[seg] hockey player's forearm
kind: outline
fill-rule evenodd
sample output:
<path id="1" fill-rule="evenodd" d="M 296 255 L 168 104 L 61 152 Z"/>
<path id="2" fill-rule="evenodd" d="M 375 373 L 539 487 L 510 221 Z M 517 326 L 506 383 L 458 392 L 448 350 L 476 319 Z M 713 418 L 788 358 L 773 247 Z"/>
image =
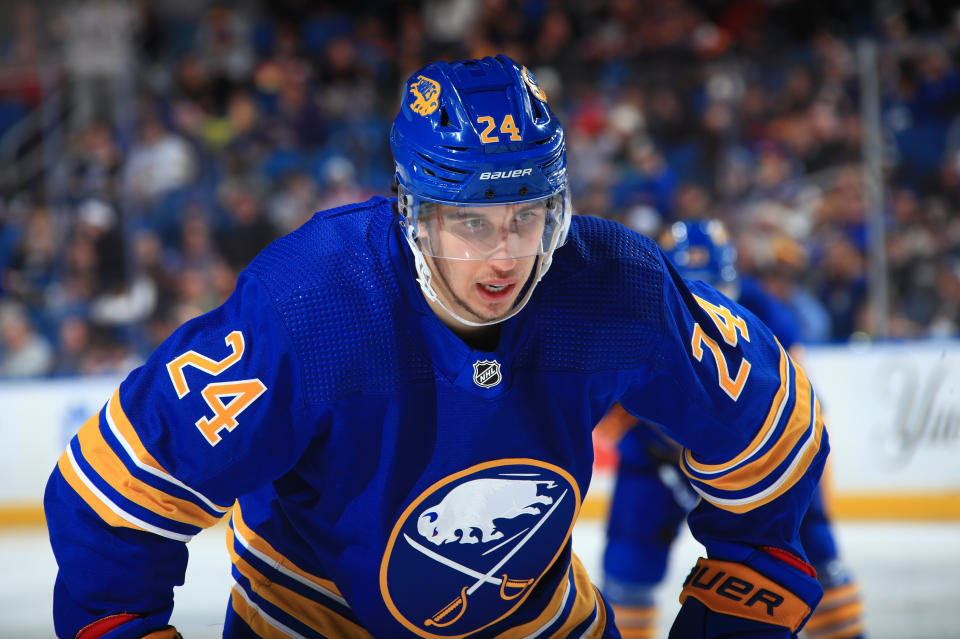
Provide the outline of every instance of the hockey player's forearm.
<path id="1" fill-rule="evenodd" d="M 59 469 L 55 469 L 47 485 L 44 502 L 52 549 L 58 561 L 59 569 L 54 589 L 53 618 L 56 634 L 62 639 L 138 639 L 149 636 L 153 639 L 166 639 L 176 634 L 151 636 L 153 632 L 167 626 L 173 605 L 173 587 L 182 583 L 186 564 L 186 549 L 184 544 L 141 531 L 111 527 L 84 503 L 63 477 Z"/>

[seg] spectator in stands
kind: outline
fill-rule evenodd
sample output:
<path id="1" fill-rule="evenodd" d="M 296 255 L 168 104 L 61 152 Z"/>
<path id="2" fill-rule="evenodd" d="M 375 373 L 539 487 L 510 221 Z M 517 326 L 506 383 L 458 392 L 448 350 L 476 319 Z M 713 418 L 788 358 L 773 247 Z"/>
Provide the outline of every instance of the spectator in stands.
<path id="1" fill-rule="evenodd" d="M 119 144 L 115 130 L 103 120 L 95 120 L 89 124 L 72 131 L 67 142 L 67 146 L 62 157 L 58 158 L 54 169 L 55 181 L 63 191 L 63 196 L 73 203 L 90 198 L 97 198 L 111 200 L 119 198 L 122 166 L 125 158 Z"/>
<path id="2" fill-rule="evenodd" d="M 677 188 L 677 177 L 651 139 L 645 136 L 639 136 L 629 144 L 627 151 L 627 161 L 615 191 L 614 202 L 618 209 L 623 210 L 639 205 L 651 206 L 664 217 L 670 217 Z"/>
<path id="3" fill-rule="evenodd" d="M 263 207 L 259 197 L 252 187 L 235 180 L 221 185 L 220 206 L 228 217 L 217 236 L 217 247 L 229 266 L 238 271 L 245 267 L 249 261 L 277 236 L 276 229 L 263 212 Z"/>
<path id="4" fill-rule="evenodd" d="M 749 201 L 756 202 L 768 200 L 787 205 L 792 204 L 796 198 L 799 185 L 798 178 L 798 168 L 794 159 L 782 142 L 769 138 L 757 142 L 754 148 L 756 159 L 755 175 L 752 187 L 747 195 Z"/>
<path id="5" fill-rule="evenodd" d="M 749 211 L 776 203 L 792 213 L 774 223 L 811 253 L 801 288 L 828 305 L 864 297 L 866 276 L 836 278 L 819 258 L 842 235 L 854 251 L 839 262 L 864 262 L 868 253 L 865 192 L 860 180 L 863 133 L 853 40 L 863 32 L 875 37 L 880 55 L 884 164 L 897 187 L 926 195 L 915 203 L 917 213 L 901 218 L 893 195 L 889 233 L 891 315 L 898 335 L 960 333 L 951 297 L 954 262 L 960 254 L 960 47 L 950 3 L 889 4 L 870 14 L 845 6 L 784 1 L 747 13 L 742 3 L 657 2 L 652 8 L 628 3 L 524 3 L 520 12 L 501 2 L 432 2 L 380 8 L 292 2 L 233 5 L 147 2 L 139 11 L 115 0 L 74 1 L 55 11 L 44 3 L 18 2 L 0 37 L 0 129 L 9 128 L 28 106 L 50 136 L 0 144 L 2 167 L 18 166 L 14 187 L 0 170 L 0 204 L 43 202 L 21 221 L 7 218 L 0 247 L 0 290 L 28 304 L 37 331 L 52 340 L 64 314 L 88 314 L 92 299 L 100 295 L 135 240 L 124 237 L 122 250 L 109 250 L 72 227 L 81 206 L 92 199 L 110 205 L 129 233 L 146 226 L 158 233 L 168 269 L 217 267 L 219 287 L 270 237 L 290 231 L 325 202 L 361 198 L 343 192 L 379 188 L 391 171 L 383 135 L 397 99 L 398 82 L 438 52 L 455 58 L 498 50 L 528 61 L 567 127 L 571 188 L 578 209 L 654 231 L 679 206 L 678 184 L 702 183 L 713 198 L 713 211 L 738 232 L 766 237 L 770 229 Z M 865 314 L 832 308 L 846 319 L 831 330 L 835 340 L 872 329 Z M 62 71 L 74 82 L 58 114 L 56 96 L 41 80 Z M 150 105 L 132 133 L 113 113 L 132 105 Z M 239 197 L 237 210 L 216 197 L 238 179 L 256 195 Z M 198 226 L 189 220 L 195 208 L 212 209 L 224 209 Z M 124 86 L 123 74 L 128 67 L 136 72 Z"/>
<path id="6" fill-rule="evenodd" d="M 26 377 L 41 376 L 50 372 L 54 363 L 54 354 L 51 345 L 35 331 L 24 306 L 12 300 L 0 301 L 0 355 L 0 377 Z"/>
<path id="7" fill-rule="evenodd" d="M 135 203 L 148 210 L 166 194 L 189 183 L 195 177 L 196 163 L 193 152 L 182 136 L 168 130 L 161 120 L 153 114 L 148 114 L 141 123 L 138 130 L 138 140 L 131 149 L 124 171 L 124 183 L 126 191 Z"/>
<path id="8" fill-rule="evenodd" d="M 317 210 L 323 210 L 334 208 L 365 199 L 370 196 L 356 183 L 356 170 L 354 164 L 348 158 L 341 155 L 337 155 L 327 159 L 322 168 L 322 188 L 315 204 Z"/>
<path id="9" fill-rule="evenodd" d="M 320 197 L 317 182 L 306 171 L 291 171 L 284 176 L 277 191 L 270 196 L 266 204 L 268 217 L 280 233 L 287 233 L 295 229 L 312 216 L 314 212 L 323 209 L 318 204 Z"/>
<path id="10" fill-rule="evenodd" d="M 76 315 L 64 317 L 58 326 L 56 361 L 52 371 L 53 375 L 62 376 L 77 375 L 90 372 L 87 365 L 87 360 L 91 347 L 91 326 L 82 316 Z"/>
<path id="11" fill-rule="evenodd" d="M 830 315 L 822 303 L 804 287 L 803 275 L 810 269 L 809 259 L 806 248 L 782 232 L 772 237 L 764 238 L 770 245 L 769 260 L 760 268 L 756 269 L 755 273 L 759 278 L 764 289 L 789 309 L 796 321 L 799 334 L 799 341 L 805 344 L 815 344 L 829 341 L 831 337 Z"/>
<path id="12" fill-rule="evenodd" d="M 124 338 L 123 334 L 106 327 L 92 326 L 89 346 L 82 360 L 81 372 L 85 374 L 124 374 L 143 363 L 143 358 L 134 352 L 131 340 Z"/>
<path id="13" fill-rule="evenodd" d="M 2 272 L 2 288 L 6 293 L 35 308 L 40 308 L 44 303 L 45 291 L 54 281 L 58 249 L 60 241 L 53 217 L 47 208 L 35 205 L 26 215 L 20 237 L 12 252 L 6 267 Z"/>
<path id="14" fill-rule="evenodd" d="M 867 294 L 865 263 L 860 252 L 850 240 L 840 235 L 835 235 L 825 243 L 822 259 L 822 272 L 818 293 L 819 298 L 828 311 L 831 321 L 831 340 L 845 340 L 855 333 L 859 326 L 863 326 L 862 313 L 866 310 Z"/>

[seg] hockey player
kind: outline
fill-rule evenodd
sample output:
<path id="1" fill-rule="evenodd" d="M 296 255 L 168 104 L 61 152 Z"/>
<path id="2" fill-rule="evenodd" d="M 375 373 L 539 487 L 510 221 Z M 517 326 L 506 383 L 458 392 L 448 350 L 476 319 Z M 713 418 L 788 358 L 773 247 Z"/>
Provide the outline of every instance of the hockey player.
<path id="1" fill-rule="evenodd" d="M 183 581 L 189 538 L 226 516 L 234 582 L 226 612 L 224 637 L 371 637 L 619 637 L 610 610 L 571 551 L 570 536 L 592 472 L 591 430 L 614 400 L 657 425 L 686 448 L 684 463 L 705 498 L 689 519 L 708 552 L 692 571 L 673 636 L 787 638 L 800 629 L 822 594 L 795 531 L 828 455 L 827 437 L 810 384 L 764 326 L 706 285 L 684 282 L 653 242 L 605 220 L 573 215 L 567 185 L 564 133 L 533 74 L 509 58 L 501 57 L 428 65 L 408 79 L 390 137 L 399 192 L 397 200 L 381 198 L 318 213 L 307 224 L 268 247 L 242 272 L 232 297 L 221 307 L 181 326 L 72 438 L 48 482 L 44 504 L 58 568 L 54 597 L 54 623 L 59 637 L 115 639 L 172 637 L 173 587 Z"/>
<path id="2" fill-rule="evenodd" d="M 659 430 L 615 405 L 598 426 L 607 437 L 616 441 L 620 458 L 608 524 L 608 542 L 603 556 L 604 572 L 603 592 L 611 604 L 624 639 L 653 639 L 657 632 L 654 590 L 665 576 L 669 550 L 687 513 L 696 505 L 698 495 L 683 477 L 679 447 L 664 437 Z M 684 279 L 707 282 L 752 313 L 770 329 L 795 361 L 803 361 L 798 328 L 789 309 L 769 294 L 752 278 L 737 274 L 736 251 L 722 222 L 714 219 L 676 221 L 662 237 L 659 245 Z M 862 607 L 857 586 L 840 560 L 823 501 L 820 487 L 800 525 L 801 543 L 824 588 L 824 597 L 804 630 L 808 639 L 843 639 L 863 636 Z"/>

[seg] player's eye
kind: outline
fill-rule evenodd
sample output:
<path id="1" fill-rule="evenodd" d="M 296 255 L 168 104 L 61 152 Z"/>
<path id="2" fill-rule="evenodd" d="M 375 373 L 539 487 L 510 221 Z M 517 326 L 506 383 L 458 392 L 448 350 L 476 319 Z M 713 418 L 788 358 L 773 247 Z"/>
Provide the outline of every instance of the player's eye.
<path id="1" fill-rule="evenodd" d="M 539 227 L 544 214 L 541 208 L 529 208 L 517 212 L 513 220 L 513 227 L 518 232 L 524 232 Z"/>
<path id="2" fill-rule="evenodd" d="M 489 232 L 490 224 L 485 218 L 479 217 L 474 217 L 472 218 L 467 218 L 459 221 L 458 225 L 463 231 L 473 235 L 481 235 Z"/>
<path id="3" fill-rule="evenodd" d="M 485 216 L 475 211 L 467 209 L 463 209 L 450 212 L 445 216 L 446 227 L 452 232 L 459 235 L 477 236 L 489 232 L 490 222 Z"/>

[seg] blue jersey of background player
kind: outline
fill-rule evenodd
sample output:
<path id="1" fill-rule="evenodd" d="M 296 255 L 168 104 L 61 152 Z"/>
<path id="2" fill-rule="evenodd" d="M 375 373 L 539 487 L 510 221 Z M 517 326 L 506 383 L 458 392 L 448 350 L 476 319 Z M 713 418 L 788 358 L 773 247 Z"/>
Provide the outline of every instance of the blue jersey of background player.
<path id="1" fill-rule="evenodd" d="M 625 639 L 652 639 L 657 633 L 654 588 L 665 576 L 670 547 L 686 514 L 697 504 L 697 496 L 678 468 L 678 446 L 664 437 L 659 430 L 615 406 L 599 425 L 606 436 L 616 440 L 620 459 L 608 523 L 608 541 L 604 554 L 604 593 L 613 605 L 620 628 Z M 797 322 L 789 308 L 763 289 L 757 280 L 737 273 L 736 250 L 720 220 L 675 221 L 660 239 L 660 246 L 686 279 L 706 282 L 749 311 L 769 327 L 795 360 L 803 360 Z M 825 590 L 824 598 L 804 630 L 809 639 L 851 639 L 863 636 L 862 606 L 856 585 L 840 560 L 824 504 L 822 491 L 819 487 L 801 525 L 800 534 L 808 559 L 814 565 Z"/>
<path id="2" fill-rule="evenodd" d="M 236 289 L 224 305 L 179 327 L 120 387 L 69 443 L 46 484 L 45 511 L 58 570 L 52 615 L 58 636 L 79 639 L 172 638 L 173 589 L 184 579 L 188 541 L 202 529 L 226 517 L 233 578 L 223 635 L 231 639 L 302 637 L 309 639 L 613 638 L 620 636 L 609 608 L 572 552 L 570 537 L 592 472 L 592 430 L 614 400 L 661 427 L 685 447 L 682 468 L 703 498 L 688 520 L 707 550 L 680 595 L 684 602 L 673 627 L 676 639 L 740 636 L 785 639 L 802 627 L 823 594 L 796 533 L 829 452 L 828 439 L 813 386 L 763 324 L 703 283 L 683 281 L 654 242 L 610 221 L 571 213 L 563 132 L 532 72 L 512 60 L 501 56 L 427 65 L 408 78 L 390 136 L 398 189 L 397 200 L 380 197 L 322 212 L 260 253 L 240 275 Z"/>

